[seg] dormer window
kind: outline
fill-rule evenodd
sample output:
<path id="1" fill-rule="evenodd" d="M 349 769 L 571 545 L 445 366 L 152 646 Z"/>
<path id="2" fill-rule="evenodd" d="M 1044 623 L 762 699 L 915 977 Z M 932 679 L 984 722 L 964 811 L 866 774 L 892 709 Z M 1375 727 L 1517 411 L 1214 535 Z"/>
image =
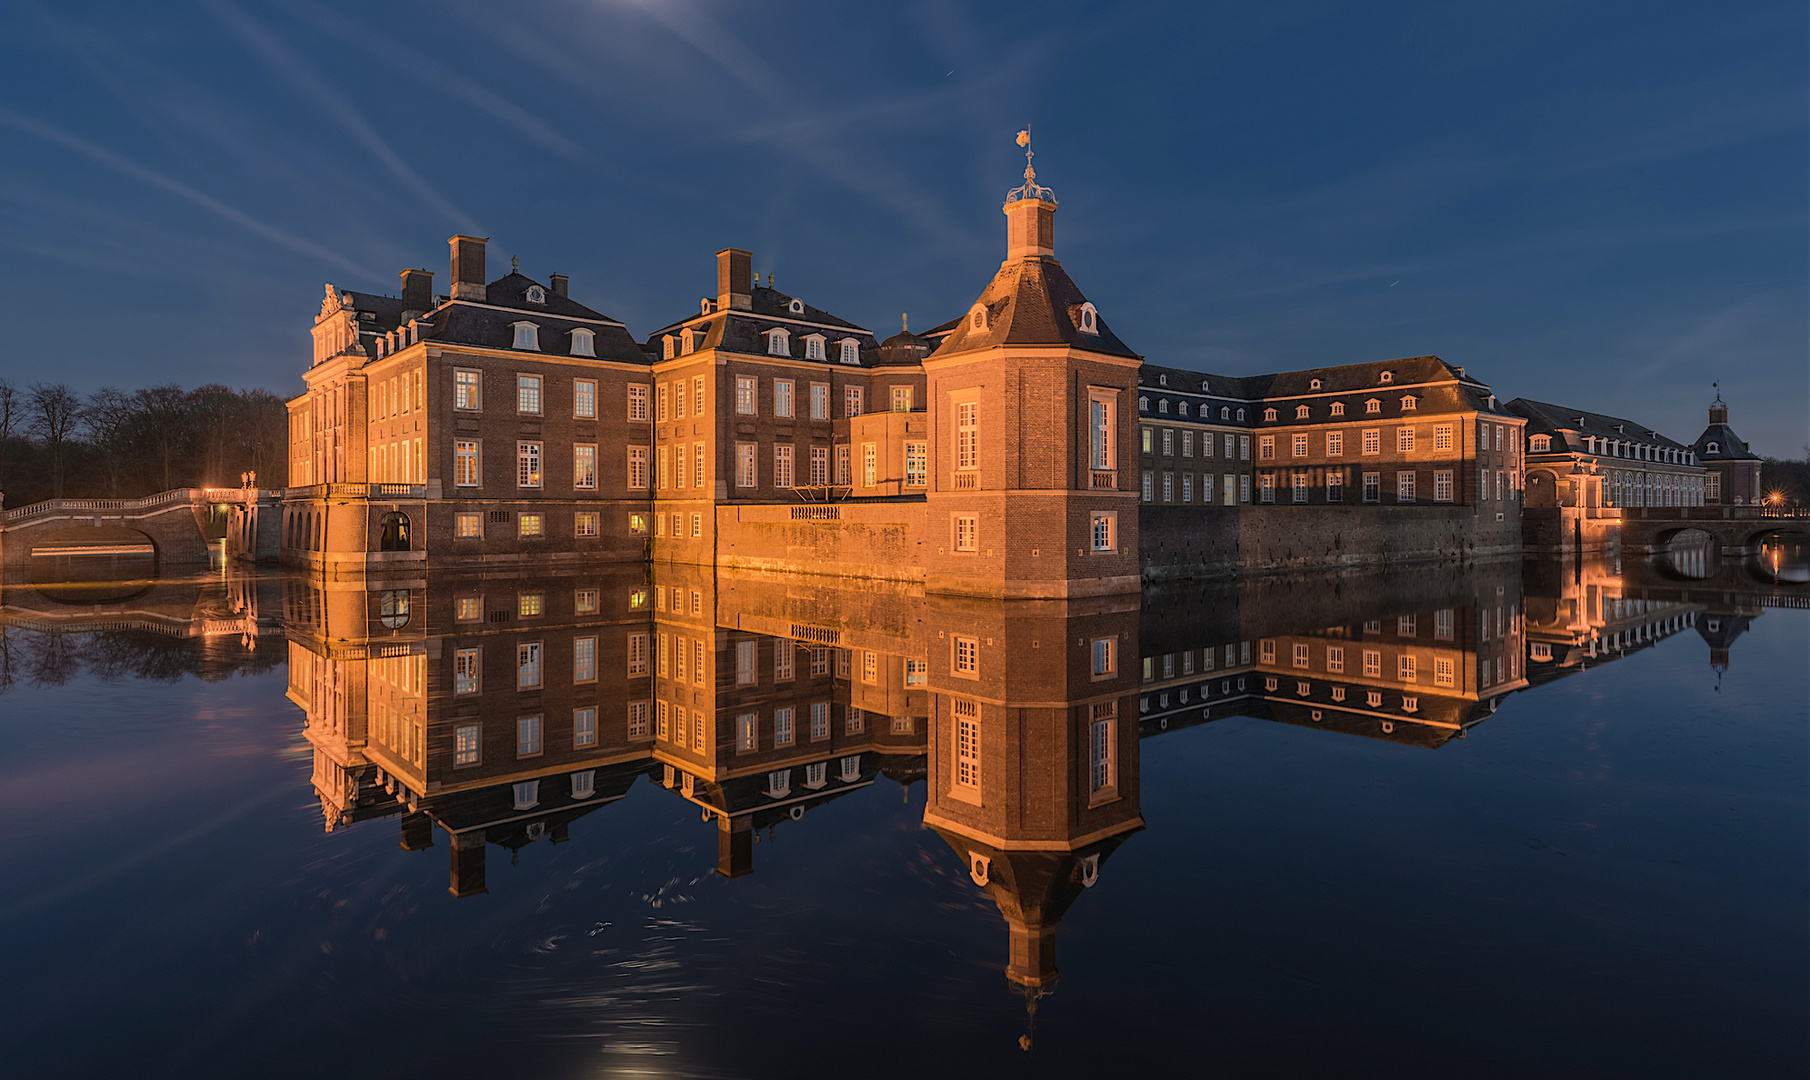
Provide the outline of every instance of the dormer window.
<path id="1" fill-rule="evenodd" d="M 1341 417 L 1345 415 L 1345 407 L 1343 402 L 1333 402 L 1330 407 L 1330 415 L 1334 417 Z"/>
<path id="2" fill-rule="evenodd" d="M 713 313 L 716 307 L 716 302 L 708 297 L 701 298 L 700 315 L 706 316 Z"/>
<path id="3" fill-rule="evenodd" d="M 1308 419 L 1310 415 L 1310 406 L 1303 404 L 1296 407 L 1296 419 Z"/>
<path id="4" fill-rule="evenodd" d="M 527 298 L 529 302 L 542 305 L 545 301 L 545 295 L 543 290 L 537 285 L 530 287 L 527 291 Z"/>
<path id="5" fill-rule="evenodd" d="M 1537 453 L 1544 453 L 1550 451 L 1550 437 L 1546 435 L 1535 435 L 1530 438 L 1530 451 Z"/>
<path id="6" fill-rule="evenodd" d="M 681 332 L 680 339 L 680 354 L 691 354 L 696 348 L 701 334 L 694 329 L 688 328 Z"/>
<path id="7" fill-rule="evenodd" d="M 1380 414 L 1380 400 L 1376 399 L 1368 399 L 1366 402 L 1366 414 Z"/>
<path id="8" fill-rule="evenodd" d="M 988 316 L 987 309 L 983 306 L 977 305 L 972 310 L 970 318 L 970 328 L 974 330 L 981 330 L 986 328 L 988 324 Z"/>
<path id="9" fill-rule="evenodd" d="M 853 339 L 844 339 L 839 343 L 840 349 L 840 362 L 844 364 L 859 364 L 859 343 Z"/>
<path id="10" fill-rule="evenodd" d="M 1201 388 L 1202 393 L 1210 393 L 1210 382 L 1203 381 Z"/>
<path id="11" fill-rule="evenodd" d="M 1246 418 L 1246 410 L 1242 407 L 1237 409 L 1236 414 L 1236 419 L 1242 423 Z"/>
<path id="12" fill-rule="evenodd" d="M 1313 379 L 1310 383 L 1310 389 L 1317 391 L 1322 388 L 1322 381 L 1319 379 Z"/>
<path id="13" fill-rule="evenodd" d="M 1393 380 L 1393 373 L 1389 371 L 1382 371 L 1379 376 L 1379 384 L 1390 384 Z"/>
<path id="14" fill-rule="evenodd" d="M 791 314 L 800 315 L 804 313 L 805 306 L 801 300 L 794 298 L 789 302 L 789 310 Z"/>
<path id="15" fill-rule="evenodd" d="M 811 334 L 804 338 L 806 359 L 822 361 L 826 358 L 824 349 L 825 339 L 823 335 Z"/>
<path id="16" fill-rule="evenodd" d="M 1080 307 L 1078 327 L 1081 331 L 1092 334 L 1098 334 L 1097 321 L 1097 311 L 1091 303 L 1085 303 Z M 1160 376 L 1161 384 L 1166 386 L 1166 376 Z"/>
<path id="17" fill-rule="evenodd" d="M 1411 395 L 1406 395 L 1401 398 L 1400 407 L 1402 411 L 1414 411 L 1417 407 L 1417 398 Z"/>
<path id="18" fill-rule="evenodd" d="M 665 335 L 663 339 L 663 359 L 673 359 L 677 354 L 677 339 L 672 335 Z"/>
<path id="19" fill-rule="evenodd" d="M 1189 404 L 1186 402 L 1182 402 L 1178 404 L 1178 411 L 1181 416 L 1189 416 Z"/>
<path id="20" fill-rule="evenodd" d="M 1267 408 L 1264 412 L 1264 420 L 1267 422 L 1272 422 L 1277 420 L 1278 416 L 1277 410 L 1273 408 Z"/>
<path id="21" fill-rule="evenodd" d="M 571 331 L 571 341 L 570 356 L 595 357 L 594 344 L 594 332 L 588 329 L 579 328 Z"/>
<path id="22" fill-rule="evenodd" d="M 512 324 L 514 334 L 512 348 L 539 351 L 537 324 L 523 321 Z"/>
<path id="23" fill-rule="evenodd" d="M 789 334 L 784 328 L 776 328 L 767 332 L 769 340 L 769 347 L 768 351 L 770 355 L 790 356 Z"/>
<path id="24" fill-rule="evenodd" d="M 1710 454 L 1719 453 L 1719 444 L 1713 441 L 1706 444 L 1705 451 Z"/>
<path id="25" fill-rule="evenodd" d="M 1220 409 L 1220 420 L 1230 420 L 1230 408 L 1222 406 Z"/>
<path id="26" fill-rule="evenodd" d="M 1146 396 L 1140 396 L 1138 400 L 1139 412 L 1149 412 L 1149 398 Z"/>

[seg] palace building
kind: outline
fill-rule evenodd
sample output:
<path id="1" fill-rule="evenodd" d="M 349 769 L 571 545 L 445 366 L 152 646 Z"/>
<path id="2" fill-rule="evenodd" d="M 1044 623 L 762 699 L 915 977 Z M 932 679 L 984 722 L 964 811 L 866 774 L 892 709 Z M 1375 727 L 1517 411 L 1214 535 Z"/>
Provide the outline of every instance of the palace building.
<path id="1" fill-rule="evenodd" d="M 539 281 L 517 271 L 486 281 L 484 238 L 451 237 L 451 292 L 436 295 L 428 270 L 404 269 L 399 298 L 329 287 L 315 321 L 306 392 L 290 403 L 291 477 L 281 525 L 283 560 L 331 574 L 365 574 L 417 566 L 672 562 L 902 579 L 938 592 L 1005 597 L 1067 597 L 1133 591 L 1152 573 L 1207 573 L 1301 561 L 1299 538 L 1337 562 L 1369 548 L 1396 560 L 1510 553 L 1518 545 L 1523 417 L 1501 406 L 1488 386 L 1434 356 L 1235 378 L 1149 364 L 1122 339 L 1054 254 L 1055 197 L 1027 164 L 1023 183 L 1006 196 L 1007 256 L 964 313 L 920 335 L 903 328 L 889 339 L 761 281 L 748 250 L 719 250 L 714 288 L 687 314 L 638 341 L 622 323 L 573 299 L 565 275 Z"/>
<path id="2" fill-rule="evenodd" d="M 1528 505 L 1538 508 L 1567 507 L 1687 507 L 1705 504 L 1705 472 L 1692 449 L 1634 421 L 1580 409 L 1517 398 L 1507 407 L 1527 420 Z"/>
<path id="3" fill-rule="evenodd" d="M 1692 446 L 1690 451 L 1704 467 L 1702 505 L 1750 505 L 1760 503 L 1763 498 L 1760 486 L 1761 461 L 1729 425 L 1728 407 L 1722 400 L 1718 391 L 1715 401 L 1708 407 L 1708 425 Z"/>

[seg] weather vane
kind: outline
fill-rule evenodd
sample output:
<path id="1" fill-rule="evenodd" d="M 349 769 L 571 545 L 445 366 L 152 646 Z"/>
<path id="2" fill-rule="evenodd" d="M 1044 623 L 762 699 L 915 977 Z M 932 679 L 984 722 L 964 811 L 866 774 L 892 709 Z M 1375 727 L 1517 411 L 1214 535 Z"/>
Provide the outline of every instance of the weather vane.
<path id="1" fill-rule="evenodd" d="M 1026 166 L 1024 174 L 1025 184 L 1008 192 L 1007 202 L 1019 201 L 1026 199 L 1038 199 L 1052 203 L 1056 202 L 1052 189 L 1037 184 L 1035 171 L 1033 165 L 1034 152 L 1031 148 L 1032 135 L 1029 124 L 1026 128 L 1017 133 L 1016 140 L 1018 146 L 1025 148 Z"/>

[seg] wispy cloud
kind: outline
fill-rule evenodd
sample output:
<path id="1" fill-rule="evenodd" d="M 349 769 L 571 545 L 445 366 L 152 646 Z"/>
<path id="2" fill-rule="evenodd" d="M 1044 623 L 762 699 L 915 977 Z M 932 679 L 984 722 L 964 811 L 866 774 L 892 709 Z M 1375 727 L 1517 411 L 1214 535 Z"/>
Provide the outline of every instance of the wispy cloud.
<path id="1" fill-rule="evenodd" d="M 271 66 L 361 144 L 395 179 L 465 232 L 479 232 L 476 221 L 452 204 L 421 176 L 383 139 L 355 105 L 258 22 L 225 0 L 198 0 L 204 6 Z"/>
<path id="2" fill-rule="evenodd" d="M 357 21 L 325 9 L 309 0 L 285 0 L 282 6 L 314 29 L 365 53 L 383 65 L 464 102 L 494 117 L 535 143 L 574 162 L 589 157 L 585 149 L 534 114 L 387 35 L 380 34 L 367 21 Z"/>
<path id="3" fill-rule="evenodd" d="M 343 255 L 252 217 L 242 211 L 175 179 L 80 137 L 0 106 L 0 124 L 64 148 L 106 168 L 181 198 L 284 248 L 306 255 L 362 279 L 368 277 L 369 271 Z"/>

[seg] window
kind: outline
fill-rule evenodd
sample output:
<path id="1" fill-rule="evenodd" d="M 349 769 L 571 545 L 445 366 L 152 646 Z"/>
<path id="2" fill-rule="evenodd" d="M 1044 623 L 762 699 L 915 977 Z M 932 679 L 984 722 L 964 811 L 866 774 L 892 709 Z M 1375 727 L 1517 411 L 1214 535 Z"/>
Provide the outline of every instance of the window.
<path id="1" fill-rule="evenodd" d="M 1276 409 L 1272 408 L 1266 408 L 1264 412 L 1264 421 L 1271 422 L 1278 420 L 1278 414 Z"/>
<path id="2" fill-rule="evenodd" d="M 1367 455 L 1380 454 L 1380 431 L 1376 429 L 1367 429 L 1362 432 L 1362 454 Z"/>
<path id="3" fill-rule="evenodd" d="M 455 513 L 455 538 L 468 539 L 481 538 L 481 514 L 473 512 Z"/>
<path id="4" fill-rule="evenodd" d="M 789 444 L 776 444 L 774 448 L 774 486 L 780 488 L 794 488 L 794 463 L 795 447 Z"/>
<path id="5" fill-rule="evenodd" d="M 1141 452 L 1145 454 L 1151 453 L 1153 448 L 1153 429 L 1146 427 L 1140 427 Z"/>
<path id="6" fill-rule="evenodd" d="M 544 535 L 544 527 L 543 516 L 538 513 L 523 513 L 518 515 L 518 538 L 538 538 Z"/>
<path id="7" fill-rule="evenodd" d="M 470 766 L 478 764 L 480 759 L 480 746 L 481 726 L 477 724 L 456 726 L 455 731 L 455 766 Z"/>
<path id="8" fill-rule="evenodd" d="M 597 474 L 596 463 L 597 449 L 595 445 L 575 445 L 574 450 L 574 487 L 578 489 L 595 489 L 597 485 Z"/>
<path id="9" fill-rule="evenodd" d="M 520 442 L 518 446 L 518 488 L 538 488 L 542 486 L 541 458 L 542 444 L 535 442 Z"/>
<path id="10" fill-rule="evenodd" d="M 1183 457 L 1192 457 L 1194 444 L 1193 439 L 1193 432 L 1184 430 L 1181 434 L 1181 453 Z"/>
<path id="11" fill-rule="evenodd" d="M 593 637 L 582 637 L 574 639 L 574 682 L 590 682 L 596 679 L 597 638 Z"/>
<path id="12" fill-rule="evenodd" d="M 752 752 L 758 749 L 758 715 L 754 713 L 744 713 L 737 716 L 737 751 L 743 753 Z"/>
<path id="13" fill-rule="evenodd" d="M 862 447 L 863 465 L 863 487 L 874 487 L 878 484 L 877 465 L 877 445 L 873 443 L 864 443 Z"/>
<path id="14" fill-rule="evenodd" d="M 1403 453 L 1412 452 L 1415 448 L 1415 429 L 1408 427 L 1397 428 L 1398 442 L 1397 451 Z"/>
<path id="15" fill-rule="evenodd" d="M 795 659 L 796 643 L 789 639 L 776 639 L 774 647 L 774 673 L 775 681 L 789 681 L 795 678 Z"/>
<path id="16" fill-rule="evenodd" d="M 1393 373 L 1389 371 L 1382 371 L 1379 376 L 1379 383 L 1386 384 L 1391 383 L 1393 378 Z"/>
<path id="17" fill-rule="evenodd" d="M 1336 402 L 1331 404 L 1329 412 L 1331 417 L 1343 417 L 1345 414 L 1345 405 L 1341 402 Z"/>
<path id="18" fill-rule="evenodd" d="M 1090 449 L 1090 464 L 1093 469 L 1105 470 L 1113 468 L 1116 455 L 1113 436 L 1115 424 L 1113 399 L 1100 396 L 1092 396 L 1089 403 Z"/>
<path id="19" fill-rule="evenodd" d="M 1292 456 L 1297 457 L 1306 457 L 1308 454 L 1308 435 L 1304 434 L 1295 434 L 1292 438 Z"/>
<path id="20" fill-rule="evenodd" d="M 542 685 L 541 664 L 542 645 L 538 642 L 519 643 L 517 653 L 517 681 L 518 689 L 538 688 Z"/>
<path id="21" fill-rule="evenodd" d="M 810 448 L 809 483 L 813 486 L 826 486 L 829 482 L 829 448 L 820 446 L 814 446 Z"/>
<path id="22" fill-rule="evenodd" d="M 1173 502 L 1174 485 L 1175 473 L 1165 472 L 1162 479 L 1162 502 Z"/>
<path id="23" fill-rule="evenodd" d="M 852 339 L 845 339 L 840 342 L 840 362 L 844 364 L 859 364 L 858 343 Z"/>
<path id="24" fill-rule="evenodd" d="M 1170 401 L 1166 398 L 1158 401 L 1158 412 L 1161 414 L 1168 414 L 1170 411 Z"/>
<path id="25" fill-rule="evenodd" d="M 597 384 L 595 380 L 579 379 L 574 381 L 574 417 L 588 419 L 595 418 L 597 414 Z M 591 355 L 588 351 L 583 355 Z"/>
<path id="26" fill-rule="evenodd" d="M 1239 435 L 1239 456 L 1241 460 L 1250 460 L 1250 436 L 1246 435 Z"/>
<path id="27" fill-rule="evenodd" d="M 769 347 L 768 351 L 770 355 L 790 356 L 789 332 L 782 328 L 776 328 L 768 332 L 769 342 Z"/>
<path id="28" fill-rule="evenodd" d="M 1535 435 L 1530 438 L 1530 452 L 1545 453 L 1550 451 L 1550 437 L 1546 435 Z M 1715 452 L 1715 445 L 1711 443 L 1710 452 Z"/>
<path id="29" fill-rule="evenodd" d="M 1400 681 L 1412 682 L 1417 680 L 1417 662 L 1413 655 L 1403 654 L 1398 657 L 1398 677 Z"/>
<path id="30" fill-rule="evenodd" d="M 905 686 L 910 687 L 927 685 L 928 661 L 911 657 L 904 660 Z"/>
<path id="31" fill-rule="evenodd" d="M 793 380 L 775 379 L 773 384 L 774 388 L 774 415 L 778 418 L 792 418 L 794 414 L 794 384 Z"/>
<path id="32" fill-rule="evenodd" d="M 1400 407 L 1401 411 L 1414 411 L 1417 407 L 1417 400 L 1414 396 L 1406 395 L 1400 399 Z"/>
<path id="33" fill-rule="evenodd" d="M 1095 513 L 1090 516 L 1090 529 L 1092 541 L 1092 550 L 1096 552 L 1111 552 L 1116 550 L 1116 514 L 1108 513 Z"/>
<path id="34" fill-rule="evenodd" d="M 864 393 L 863 388 L 856 386 L 845 387 L 845 416 L 854 417 L 862 414 L 864 406 Z"/>
<path id="35" fill-rule="evenodd" d="M 957 635 L 953 637 L 952 652 L 952 668 L 954 673 L 960 676 L 973 678 L 978 676 L 978 639 L 973 637 Z"/>
<path id="36" fill-rule="evenodd" d="M 822 335 L 813 334 L 805 336 L 805 360 L 825 360 L 824 346 L 825 339 Z"/>
<path id="37" fill-rule="evenodd" d="M 905 446 L 905 485 L 909 487 L 921 487 L 927 485 L 927 444 L 920 442 L 907 442 Z M 813 450 L 814 455 L 821 451 Z"/>
<path id="38" fill-rule="evenodd" d="M 1093 639 L 1091 652 L 1092 666 L 1092 675 L 1097 678 L 1109 676 L 1116 673 L 1116 638 L 1108 637 Z"/>
<path id="39" fill-rule="evenodd" d="M 774 747 L 791 746 L 795 742 L 794 721 L 795 709 L 791 707 L 779 707 L 774 710 Z"/>
<path id="40" fill-rule="evenodd" d="M 1248 504 L 1250 500 L 1250 473 L 1242 474 L 1238 477 L 1239 487 L 1240 502 Z"/>
<path id="41" fill-rule="evenodd" d="M 738 488 L 752 488 L 756 486 L 756 445 L 751 443 L 738 443 L 736 447 L 736 484 Z"/>
<path id="42" fill-rule="evenodd" d="M 1376 503 L 1380 501 L 1380 474 L 1373 472 L 1365 472 L 1362 477 L 1363 487 L 1363 503 Z"/>
<path id="43" fill-rule="evenodd" d="M 627 711 L 627 733 L 629 738 L 646 738 L 648 734 L 649 723 L 648 710 L 649 703 L 645 701 L 628 702 Z"/>
<path id="44" fill-rule="evenodd" d="M 829 385 L 822 383 L 812 383 L 809 387 L 809 415 L 812 420 L 829 420 Z"/>
<path id="45" fill-rule="evenodd" d="M 1439 470 L 1434 472 L 1434 502 L 1451 502 L 1453 497 L 1453 472 L 1449 470 Z"/>
<path id="46" fill-rule="evenodd" d="M 544 614 L 544 594 L 537 593 L 518 594 L 518 617 L 537 617 Z"/>
<path id="47" fill-rule="evenodd" d="M 1090 792 L 1096 796 L 1107 793 L 1117 786 L 1114 767 L 1116 702 L 1107 702 L 1091 706 L 1089 732 L 1089 772 Z"/>
<path id="48" fill-rule="evenodd" d="M 978 404 L 974 402 L 962 402 L 957 405 L 957 454 L 956 469 L 961 470 L 973 470 L 978 468 Z"/>
<path id="49" fill-rule="evenodd" d="M 904 413 L 912 411 L 913 403 L 913 388 L 909 386 L 892 386 L 891 391 L 891 408 L 894 413 Z"/>
<path id="50" fill-rule="evenodd" d="M 1434 429 L 1435 443 L 1435 450 L 1448 451 L 1452 449 L 1453 439 L 1453 430 L 1451 425 L 1436 425 Z"/>
<path id="51" fill-rule="evenodd" d="M 1299 504 L 1304 504 L 1308 502 L 1309 473 L 1304 470 L 1296 470 L 1292 477 L 1292 502 Z"/>
<path id="52" fill-rule="evenodd" d="M 1342 456 L 1343 450 L 1343 432 L 1334 431 L 1326 433 L 1326 455 L 1333 457 Z"/>
<path id="53" fill-rule="evenodd" d="M 981 753 L 979 739 L 979 708 L 976 702 L 958 698 L 952 701 L 953 722 L 955 730 L 954 787 L 972 793 L 978 793 L 981 781 Z"/>
<path id="54" fill-rule="evenodd" d="M 754 415 L 756 411 L 756 378 L 739 375 L 736 379 L 736 412 L 740 415 Z"/>
<path id="55" fill-rule="evenodd" d="M 1327 648 L 1327 670 L 1331 673 L 1342 673 L 1344 669 L 1344 650 L 1342 646 L 1332 646 Z"/>
<path id="56" fill-rule="evenodd" d="M 1173 456 L 1174 452 L 1174 430 L 1166 428 L 1162 430 L 1162 453 L 1166 456 Z"/>
<path id="57" fill-rule="evenodd" d="M 631 421 L 645 421 L 649 419 L 649 387 L 644 384 L 630 384 L 627 388 L 627 418 Z"/>
<path id="58" fill-rule="evenodd" d="M 541 402 L 542 380 L 540 376 L 530 375 L 518 375 L 518 412 L 525 414 L 539 414 L 541 410 Z"/>
<path id="59" fill-rule="evenodd" d="M 1259 460 L 1273 460 L 1275 456 L 1275 437 L 1271 435 L 1259 436 L 1259 449 L 1258 456 Z"/>
<path id="60" fill-rule="evenodd" d="M 953 542 L 954 550 L 960 552 L 977 552 L 977 516 L 957 515 L 954 519 L 954 537 Z"/>
<path id="61" fill-rule="evenodd" d="M 1193 501 L 1193 487 L 1194 475 L 1191 473 L 1185 473 L 1181 475 L 1181 483 L 1182 503 L 1188 503 Z"/>
<path id="62" fill-rule="evenodd" d="M 1402 471 L 1397 473 L 1398 487 L 1397 497 L 1399 502 L 1411 502 L 1415 500 L 1415 473 L 1411 471 Z"/>
<path id="63" fill-rule="evenodd" d="M 627 452 L 627 486 L 631 489 L 645 490 L 648 485 L 648 447 L 628 447 Z"/>
<path id="64" fill-rule="evenodd" d="M 455 409 L 476 410 L 481 409 L 480 380 L 480 373 L 472 370 L 455 370 Z"/>
<path id="65" fill-rule="evenodd" d="M 1079 311 L 1079 329 L 1084 332 L 1092 334 L 1098 333 L 1097 322 L 1097 311 L 1091 303 L 1083 303 Z"/>
<path id="66" fill-rule="evenodd" d="M 1260 503 L 1269 504 L 1274 502 L 1274 496 L 1275 478 L 1273 473 L 1266 472 L 1260 477 L 1259 484 L 1260 495 L 1259 499 Z"/>
<path id="67" fill-rule="evenodd" d="M 1147 471 L 1142 474 L 1141 483 L 1141 497 L 1143 501 L 1148 502 L 1153 500 L 1153 473 Z"/>
<path id="68" fill-rule="evenodd" d="M 454 480 L 457 487 L 476 487 L 480 484 L 479 451 L 479 443 L 474 440 L 455 440 Z"/>
<path id="69" fill-rule="evenodd" d="M 478 648 L 454 650 L 454 658 L 455 694 L 466 694 L 479 693 L 481 686 L 480 665 L 479 660 L 480 654 Z"/>
<path id="70" fill-rule="evenodd" d="M 517 757 L 535 756 L 542 752 L 541 737 L 541 716 L 518 718 L 517 725 Z"/>

